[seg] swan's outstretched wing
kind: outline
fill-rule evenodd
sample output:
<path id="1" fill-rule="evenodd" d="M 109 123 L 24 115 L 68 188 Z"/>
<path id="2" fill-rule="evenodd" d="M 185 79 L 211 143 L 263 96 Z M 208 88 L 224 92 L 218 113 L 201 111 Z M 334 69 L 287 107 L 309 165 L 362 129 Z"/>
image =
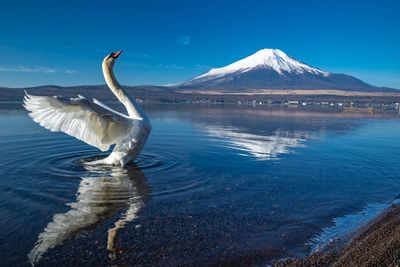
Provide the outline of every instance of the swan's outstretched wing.
<path id="1" fill-rule="evenodd" d="M 29 114 L 35 122 L 52 131 L 60 131 L 72 136 L 104 151 L 108 150 L 111 145 L 117 143 L 127 135 L 132 126 L 131 120 L 126 116 L 113 110 L 102 103 L 96 100 L 91 101 L 81 96 L 71 99 L 58 96 L 46 97 L 48 96 L 35 96 L 26 94 L 24 101 L 24 107 L 30 112 Z"/>

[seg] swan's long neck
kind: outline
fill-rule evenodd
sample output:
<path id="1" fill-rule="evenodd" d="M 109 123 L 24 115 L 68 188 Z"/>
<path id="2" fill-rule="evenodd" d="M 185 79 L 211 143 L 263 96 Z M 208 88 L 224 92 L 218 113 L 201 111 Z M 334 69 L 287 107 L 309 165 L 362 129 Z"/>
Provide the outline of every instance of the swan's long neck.
<path id="1" fill-rule="evenodd" d="M 130 98 L 126 92 L 121 86 L 116 79 L 113 72 L 113 64 L 108 64 L 105 62 L 103 62 L 102 67 L 105 80 L 108 86 L 111 90 L 116 96 L 119 100 L 126 108 L 128 113 L 131 118 L 146 119 L 148 118 L 140 106 L 135 99 Z"/>

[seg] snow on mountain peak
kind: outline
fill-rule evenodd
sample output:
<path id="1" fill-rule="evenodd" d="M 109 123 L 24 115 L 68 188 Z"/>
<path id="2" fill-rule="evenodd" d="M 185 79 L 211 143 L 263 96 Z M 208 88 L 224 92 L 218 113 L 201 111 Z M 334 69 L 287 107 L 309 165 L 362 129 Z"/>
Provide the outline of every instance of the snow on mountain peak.
<path id="1" fill-rule="evenodd" d="M 282 75 L 286 72 L 289 73 L 304 73 L 306 72 L 319 75 L 328 76 L 330 72 L 325 72 L 318 69 L 305 64 L 289 56 L 281 50 L 277 49 L 262 49 L 251 55 L 247 57 L 224 67 L 218 68 L 214 68 L 206 73 L 196 77 L 192 80 L 212 78 L 220 77 L 229 74 L 237 72 L 241 72 L 242 73 L 247 72 L 253 69 L 262 68 L 266 68 L 274 70 Z"/>

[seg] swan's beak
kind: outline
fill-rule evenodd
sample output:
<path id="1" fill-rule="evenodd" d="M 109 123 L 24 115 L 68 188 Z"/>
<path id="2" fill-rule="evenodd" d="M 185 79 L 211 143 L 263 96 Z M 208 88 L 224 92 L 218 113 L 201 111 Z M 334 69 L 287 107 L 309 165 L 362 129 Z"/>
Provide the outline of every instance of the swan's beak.
<path id="1" fill-rule="evenodd" d="M 122 52 L 122 50 L 120 50 L 117 52 L 112 54 L 113 59 L 114 58 L 118 58 L 119 56 Z"/>

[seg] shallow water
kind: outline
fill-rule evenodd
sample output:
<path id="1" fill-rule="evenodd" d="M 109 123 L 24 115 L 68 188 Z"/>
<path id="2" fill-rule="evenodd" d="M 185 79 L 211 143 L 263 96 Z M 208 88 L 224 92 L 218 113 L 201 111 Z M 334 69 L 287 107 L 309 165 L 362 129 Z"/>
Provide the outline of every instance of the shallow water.
<path id="1" fill-rule="evenodd" d="M 31 260 L 39 266 L 106 266 L 113 265 L 160 266 L 265 265 L 276 259 L 305 255 L 314 248 L 344 232 L 345 220 L 357 221 L 352 216 L 382 207 L 398 198 L 400 187 L 400 119 L 398 115 L 360 115 L 325 112 L 290 110 L 274 110 L 257 107 L 184 105 L 154 105 L 145 105 L 154 128 L 147 145 L 135 164 L 127 168 L 89 167 L 84 162 L 107 155 L 65 134 L 49 132 L 33 122 L 22 109 L 0 110 L 0 146 L 3 152 L 0 167 L 0 253 L 2 266 L 29 266 Z"/>

